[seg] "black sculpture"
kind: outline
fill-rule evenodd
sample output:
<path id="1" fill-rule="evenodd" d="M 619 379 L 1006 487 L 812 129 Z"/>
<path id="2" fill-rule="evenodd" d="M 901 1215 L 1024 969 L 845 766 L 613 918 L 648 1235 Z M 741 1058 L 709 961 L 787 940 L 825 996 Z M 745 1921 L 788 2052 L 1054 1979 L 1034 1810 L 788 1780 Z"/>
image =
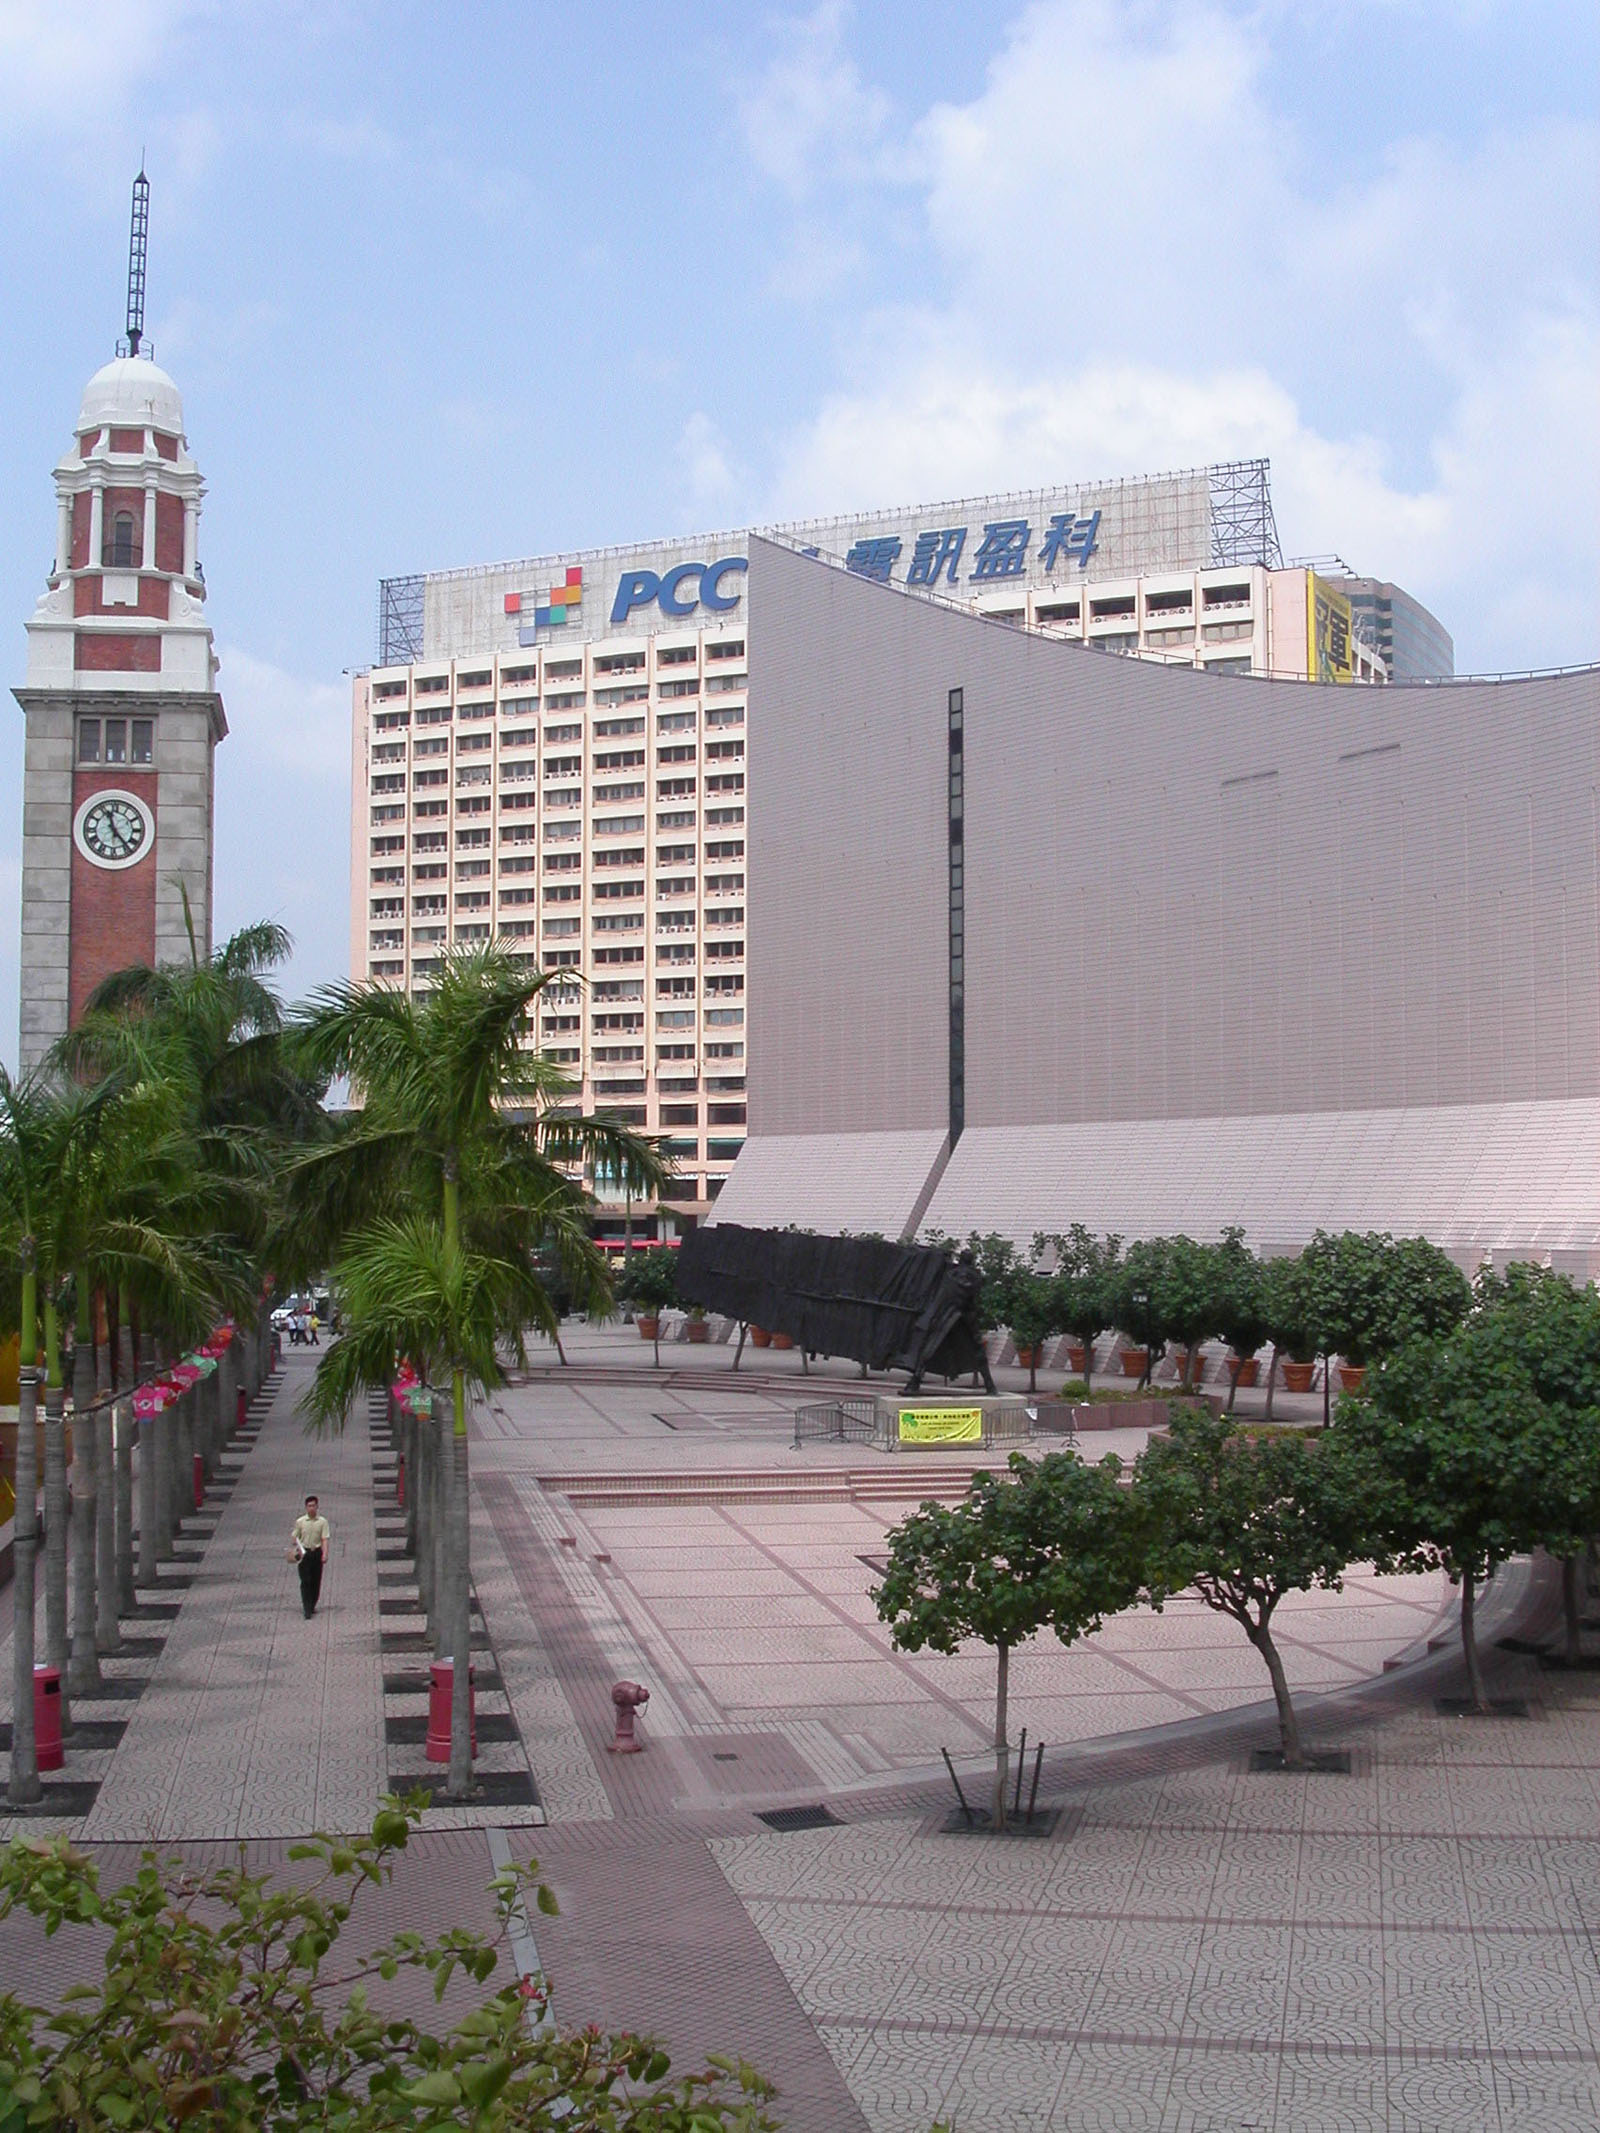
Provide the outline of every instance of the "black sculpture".
<path id="1" fill-rule="evenodd" d="M 848 1357 L 873 1370 L 907 1370 L 906 1392 L 917 1392 L 928 1372 L 950 1378 L 976 1372 L 994 1393 L 977 1310 L 981 1278 L 969 1252 L 953 1258 L 941 1247 L 720 1224 L 687 1233 L 678 1254 L 677 1285 L 684 1299 L 746 1324 L 787 1335 L 806 1352 Z"/>

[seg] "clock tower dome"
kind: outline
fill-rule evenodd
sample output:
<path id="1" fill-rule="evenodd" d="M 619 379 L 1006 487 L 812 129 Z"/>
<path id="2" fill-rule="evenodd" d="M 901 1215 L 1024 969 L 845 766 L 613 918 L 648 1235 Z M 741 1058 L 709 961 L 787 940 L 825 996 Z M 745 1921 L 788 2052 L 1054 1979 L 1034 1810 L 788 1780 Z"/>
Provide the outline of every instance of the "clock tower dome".
<path id="1" fill-rule="evenodd" d="M 142 172 L 135 183 L 127 340 L 85 388 L 71 448 L 54 469 L 57 515 L 54 565 L 27 629 L 27 681 L 14 692 L 25 718 L 20 1064 L 28 1071 L 79 1018 L 97 983 L 125 966 L 189 959 L 191 934 L 202 957 L 212 950 L 214 749 L 226 734 L 197 539 L 204 483 L 189 452 L 179 389 L 141 347 L 148 185 Z"/>

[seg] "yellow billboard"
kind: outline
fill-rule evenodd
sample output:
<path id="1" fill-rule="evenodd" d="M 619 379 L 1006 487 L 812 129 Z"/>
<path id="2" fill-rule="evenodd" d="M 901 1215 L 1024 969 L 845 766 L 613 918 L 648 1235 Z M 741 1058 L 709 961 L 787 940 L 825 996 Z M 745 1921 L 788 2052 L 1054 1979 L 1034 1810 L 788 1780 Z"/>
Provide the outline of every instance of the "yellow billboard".
<path id="1" fill-rule="evenodd" d="M 1353 653 L 1353 619 L 1350 599 L 1311 570 L 1307 573 L 1308 676 L 1315 681 L 1350 684 L 1354 678 Z"/>
<path id="2" fill-rule="evenodd" d="M 944 1407 L 901 1408 L 898 1413 L 899 1442 L 915 1444 L 946 1443 L 982 1443 L 982 1410 L 977 1407 Z"/>

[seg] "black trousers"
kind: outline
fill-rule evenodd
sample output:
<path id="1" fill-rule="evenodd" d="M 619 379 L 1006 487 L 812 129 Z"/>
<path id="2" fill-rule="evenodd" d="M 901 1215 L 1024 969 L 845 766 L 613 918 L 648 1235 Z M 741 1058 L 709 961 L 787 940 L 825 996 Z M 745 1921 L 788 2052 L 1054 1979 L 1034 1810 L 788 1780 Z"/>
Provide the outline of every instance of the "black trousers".
<path id="1" fill-rule="evenodd" d="M 308 1618 L 314 1613 L 319 1600 L 323 1569 L 323 1551 L 319 1548 L 306 1550 L 299 1560 L 298 1571 L 304 1615 Z"/>

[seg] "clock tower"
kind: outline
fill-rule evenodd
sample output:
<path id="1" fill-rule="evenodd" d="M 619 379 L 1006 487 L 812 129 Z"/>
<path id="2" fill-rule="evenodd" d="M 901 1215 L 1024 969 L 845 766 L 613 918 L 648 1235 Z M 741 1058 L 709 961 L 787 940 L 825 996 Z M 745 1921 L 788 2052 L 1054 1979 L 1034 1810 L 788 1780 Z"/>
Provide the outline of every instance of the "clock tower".
<path id="1" fill-rule="evenodd" d="M 188 449 L 179 389 L 141 348 L 148 186 L 142 171 L 135 185 L 127 336 L 116 358 L 89 379 L 70 448 L 54 469 L 57 515 L 54 564 L 28 627 L 27 681 L 13 692 L 25 716 L 20 1063 L 25 1072 L 77 1021 L 98 982 L 128 965 L 184 960 L 212 949 L 214 755 L 226 731 L 196 536 L 204 485 Z"/>

